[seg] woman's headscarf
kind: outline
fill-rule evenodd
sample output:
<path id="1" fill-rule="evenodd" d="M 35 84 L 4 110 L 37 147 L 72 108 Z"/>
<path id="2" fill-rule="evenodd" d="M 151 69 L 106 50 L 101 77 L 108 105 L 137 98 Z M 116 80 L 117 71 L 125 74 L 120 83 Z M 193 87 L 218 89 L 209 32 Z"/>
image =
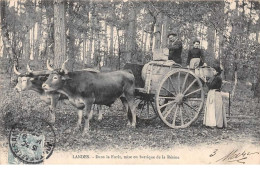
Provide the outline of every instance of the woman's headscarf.
<path id="1" fill-rule="evenodd" d="M 215 66 L 217 67 L 213 67 L 217 72 L 219 76 L 221 74 L 222 70 L 220 67 L 221 66 Z"/>
<path id="2" fill-rule="evenodd" d="M 214 65 L 213 63 L 213 68 L 217 71 L 217 75 L 220 75 L 222 71 L 222 69 L 221 69 L 219 61 L 215 60 Z"/>

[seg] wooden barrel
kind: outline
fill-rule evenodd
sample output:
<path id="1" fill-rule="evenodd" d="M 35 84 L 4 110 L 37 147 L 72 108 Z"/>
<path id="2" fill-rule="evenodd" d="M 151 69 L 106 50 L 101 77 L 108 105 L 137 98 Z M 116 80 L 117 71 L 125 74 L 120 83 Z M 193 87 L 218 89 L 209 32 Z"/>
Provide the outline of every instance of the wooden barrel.
<path id="1" fill-rule="evenodd" d="M 166 74 L 174 68 L 178 68 L 180 66 L 177 66 L 175 62 L 171 60 L 166 60 L 168 61 L 152 61 L 144 65 L 143 69 L 142 70 L 142 79 L 144 80 L 145 84 L 144 88 L 148 94 L 149 93 L 153 94 L 155 93 L 159 83 L 164 76 Z"/>

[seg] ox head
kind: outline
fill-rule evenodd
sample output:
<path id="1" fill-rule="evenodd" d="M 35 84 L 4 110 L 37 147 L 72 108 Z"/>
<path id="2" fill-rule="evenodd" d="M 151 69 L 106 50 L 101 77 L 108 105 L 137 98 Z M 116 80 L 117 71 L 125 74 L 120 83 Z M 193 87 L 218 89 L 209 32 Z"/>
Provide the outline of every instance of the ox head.
<path id="1" fill-rule="evenodd" d="M 47 64 L 47 66 L 48 70 L 52 72 L 49 76 L 45 83 L 43 83 L 42 87 L 46 92 L 55 91 L 56 91 L 63 87 L 65 81 L 70 79 L 68 75 L 68 69 L 66 67 L 69 61 L 68 59 L 61 65 L 63 66 L 59 69 L 54 69 L 50 64 L 48 59 Z"/>
<path id="2" fill-rule="evenodd" d="M 18 71 L 15 65 L 14 64 L 14 69 L 13 67 L 14 73 L 18 75 L 18 81 L 15 87 L 15 90 L 19 92 L 30 89 L 30 88 L 32 85 L 31 81 L 35 78 L 30 77 L 30 73 L 22 73 Z M 29 69 L 28 66 L 27 69 Z"/>
<path id="3" fill-rule="evenodd" d="M 15 87 L 15 91 L 16 90 L 19 92 L 27 90 L 30 90 L 31 89 L 33 85 L 32 82 L 34 79 L 35 78 L 27 77 L 23 76 L 25 77 L 18 77 L 18 81 Z"/>
<path id="4" fill-rule="evenodd" d="M 42 88 L 47 92 L 56 91 L 62 88 L 66 80 L 70 80 L 70 79 L 67 74 L 64 73 L 64 71 L 53 71 L 49 76 L 47 80 L 43 83 Z"/>
<path id="5" fill-rule="evenodd" d="M 16 66 L 14 64 L 14 73 L 18 75 L 18 81 L 15 87 L 15 90 L 19 92 L 32 89 L 34 86 L 34 80 L 38 80 L 43 78 L 41 77 L 44 76 L 48 75 L 48 71 L 35 71 L 31 70 L 29 65 L 27 65 L 27 72 L 21 73 L 17 70 Z"/>

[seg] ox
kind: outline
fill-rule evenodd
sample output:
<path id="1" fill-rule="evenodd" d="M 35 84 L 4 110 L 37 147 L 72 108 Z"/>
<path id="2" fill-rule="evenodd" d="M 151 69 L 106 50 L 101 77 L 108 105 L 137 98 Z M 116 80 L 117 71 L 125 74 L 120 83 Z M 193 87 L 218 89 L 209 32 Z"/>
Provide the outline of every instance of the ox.
<path id="1" fill-rule="evenodd" d="M 48 80 L 41 86 L 47 92 L 56 91 L 65 95 L 68 97 L 71 104 L 75 106 L 78 110 L 78 121 L 76 126 L 76 130 L 80 128 L 81 123 L 83 114 L 83 109 L 86 108 L 86 114 L 85 125 L 83 131 L 84 134 L 88 132 L 89 128 L 89 121 L 92 117 L 91 108 L 93 104 L 109 106 L 114 103 L 117 98 L 120 98 L 126 110 L 129 120 L 128 125 L 135 127 L 136 123 L 136 117 L 134 103 L 134 91 L 135 87 L 134 82 L 135 81 L 134 76 L 132 73 L 125 71 L 117 71 L 104 73 L 100 72 L 86 71 L 76 71 L 70 72 L 62 70 L 55 70 L 49 75 Z"/>
<path id="2" fill-rule="evenodd" d="M 49 107 L 51 118 L 50 122 L 53 123 L 55 122 L 55 109 L 58 101 L 61 100 L 68 99 L 67 96 L 64 95 L 57 92 L 53 92 L 45 93 L 43 89 L 42 88 L 42 84 L 47 80 L 49 73 L 49 71 L 34 71 L 30 70 L 28 64 L 27 67 L 29 73 L 19 73 L 14 65 L 14 71 L 18 76 L 18 81 L 16 87 L 15 85 L 15 90 L 19 92 L 21 92 L 27 90 L 32 90 L 36 92 L 40 95 L 40 99 L 44 101 L 45 103 L 50 105 Z"/>
<path id="3" fill-rule="evenodd" d="M 63 94 L 61 94 L 57 92 L 50 92 L 46 93 L 42 87 L 42 85 L 47 79 L 50 73 L 50 71 L 32 71 L 29 66 L 28 64 L 27 67 L 28 73 L 21 73 L 17 70 L 15 66 L 14 67 L 14 73 L 18 75 L 18 81 L 15 87 L 16 91 L 20 92 L 28 90 L 32 90 L 36 92 L 40 95 L 40 99 L 50 106 L 49 107 L 51 118 L 50 122 L 55 124 L 55 111 L 58 101 L 68 99 L 68 97 Z M 97 108 L 98 112 L 98 120 L 102 120 L 102 113 L 100 107 Z"/>

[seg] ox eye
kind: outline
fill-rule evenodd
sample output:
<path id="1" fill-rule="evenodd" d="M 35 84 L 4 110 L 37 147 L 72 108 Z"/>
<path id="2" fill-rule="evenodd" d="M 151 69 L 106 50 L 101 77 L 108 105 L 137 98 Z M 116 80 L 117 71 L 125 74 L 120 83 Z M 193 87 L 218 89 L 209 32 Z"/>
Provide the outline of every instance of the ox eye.
<path id="1" fill-rule="evenodd" d="M 56 80 L 59 78 L 56 76 L 54 76 L 53 79 Z"/>

